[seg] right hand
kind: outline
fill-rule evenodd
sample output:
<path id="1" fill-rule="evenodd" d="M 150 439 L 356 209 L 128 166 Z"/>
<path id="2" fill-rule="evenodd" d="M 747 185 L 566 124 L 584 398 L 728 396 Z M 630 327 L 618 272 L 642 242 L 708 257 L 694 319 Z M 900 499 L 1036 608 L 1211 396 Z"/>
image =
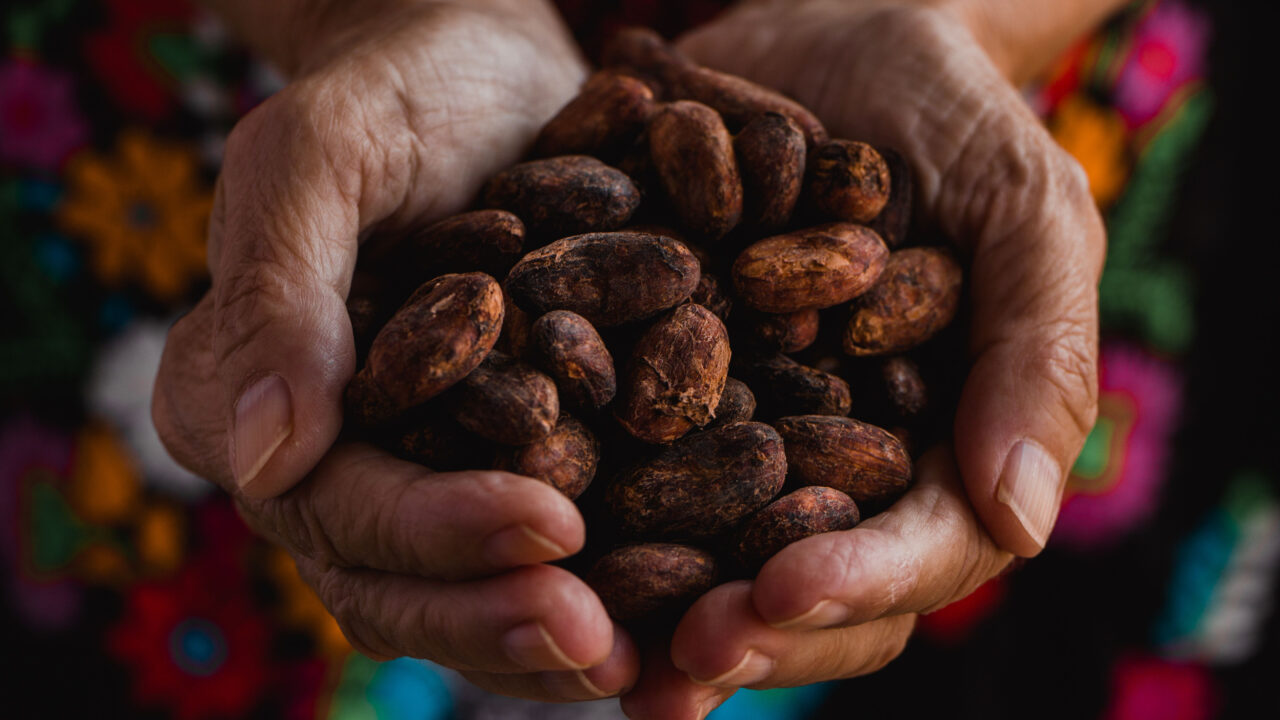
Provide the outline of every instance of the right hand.
<path id="1" fill-rule="evenodd" d="M 576 90 L 585 68 L 550 7 L 542 3 L 485 0 L 471 3 L 390 2 L 390 9 L 361 5 L 357 17 L 326 24 L 337 30 L 315 43 L 316 53 L 301 55 L 302 76 L 241 120 L 228 141 L 208 236 L 212 289 L 170 332 L 156 385 L 152 413 L 163 442 L 179 462 L 230 492 L 249 525 L 287 549 L 356 648 L 376 659 L 410 655 L 458 669 L 472 682 L 490 691 L 544 700 L 581 700 L 616 694 L 633 685 L 639 661 L 630 639 L 610 621 L 595 593 L 567 571 L 541 564 L 578 551 L 584 540 L 583 521 L 573 503 L 540 481 L 497 472 L 435 473 L 364 444 L 334 444 L 342 424 L 342 393 L 355 368 L 354 342 L 345 304 L 360 237 L 417 226 L 463 208 L 488 176 L 515 161 L 539 128 Z M 343 4 L 330 12 L 357 13 Z"/>

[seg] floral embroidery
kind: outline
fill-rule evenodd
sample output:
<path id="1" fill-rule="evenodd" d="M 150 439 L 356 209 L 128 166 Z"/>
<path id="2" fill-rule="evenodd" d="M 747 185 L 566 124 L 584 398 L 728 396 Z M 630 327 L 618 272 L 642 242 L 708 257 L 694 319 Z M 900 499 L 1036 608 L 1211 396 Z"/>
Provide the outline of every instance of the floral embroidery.
<path id="1" fill-rule="evenodd" d="M 109 159 L 95 154 L 80 155 L 68 169 L 68 191 L 58 212 L 64 227 L 84 240 L 91 248 L 91 267 L 106 285 L 115 287 L 134 279 L 158 300 L 171 301 L 181 298 L 193 282 L 205 275 L 205 233 L 213 196 L 199 177 L 195 157 L 188 149 L 164 144 L 143 133 L 127 132 L 120 139 L 117 153 Z"/>
<path id="2" fill-rule="evenodd" d="M 49 69 L 35 63 L 21 60 L 12 60 L 0 65 L 0 161 L 51 173 L 56 171 L 66 157 L 86 142 L 88 127 L 76 108 L 72 78 L 65 73 Z"/>

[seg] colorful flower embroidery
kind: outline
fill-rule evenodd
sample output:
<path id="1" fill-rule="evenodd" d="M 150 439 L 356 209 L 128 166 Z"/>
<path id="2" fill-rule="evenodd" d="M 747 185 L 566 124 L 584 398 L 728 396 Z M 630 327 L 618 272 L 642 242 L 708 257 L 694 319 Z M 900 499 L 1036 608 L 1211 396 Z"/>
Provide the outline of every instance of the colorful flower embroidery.
<path id="1" fill-rule="evenodd" d="M 267 663 L 269 635 L 267 624 L 247 602 L 253 594 L 243 576 L 228 577 L 210 555 L 192 559 L 176 577 L 166 582 L 141 582 L 130 589 L 121 621 L 107 635 L 108 652 L 129 665 L 133 696 L 141 705 L 166 708 L 178 720 L 224 717 L 241 717 L 248 713 L 270 682 L 270 667 Z"/>
<path id="2" fill-rule="evenodd" d="M 139 132 L 126 132 L 120 139 L 117 154 L 109 159 L 92 153 L 80 156 L 68 167 L 68 191 L 58 212 L 64 228 L 82 238 L 91 248 L 91 265 L 99 278 L 113 288 L 134 279 L 160 301 L 179 300 L 194 281 L 205 275 L 205 233 L 213 195 L 200 180 L 194 154 L 185 148 L 168 145 Z"/>
<path id="3" fill-rule="evenodd" d="M 56 171 L 71 152 L 84 144 L 88 133 L 87 126 L 76 106 L 72 79 L 69 75 L 24 60 L 12 60 L 0 65 L 0 161 L 51 173 Z"/>
<path id="4" fill-rule="evenodd" d="M 1104 546 L 1119 539 L 1154 512 L 1160 488 L 1165 483 L 1169 444 L 1181 404 L 1181 380 L 1173 367 L 1128 345 L 1108 344 L 1100 352 L 1099 373 L 1100 385 L 1099 418 L 1070 477 L 1067 495 L 1051 540 L 1054 544 L 1082 549 Z"/>
<path id="5" fill-rule="evenodd" d="M 1113 89 L 1114 105 L 1132 129 L 1142 127 L 1160 115 L 1179 91 L 1202 78 L 1204 71 L 1204 57 L 1210 30 L 1209 23 L 1201 12 L 1178 0 L 1167 0 L 1156 4 L 1136 28 L 1125 63 L 1120 69 Z"/>
<path id="6" fill-rule="evenodd" d="M 1095 104 L 1084 95 L 1072 95 L 1063 101 L 1048 124 L 1056 141 L 1079 162 L 1085 170 L 1094 199 L 1102 207 L 1110 206 L 1123 189 L 1130 165 L 1126 129 L 1121 118 L 1108 108 Z"/>

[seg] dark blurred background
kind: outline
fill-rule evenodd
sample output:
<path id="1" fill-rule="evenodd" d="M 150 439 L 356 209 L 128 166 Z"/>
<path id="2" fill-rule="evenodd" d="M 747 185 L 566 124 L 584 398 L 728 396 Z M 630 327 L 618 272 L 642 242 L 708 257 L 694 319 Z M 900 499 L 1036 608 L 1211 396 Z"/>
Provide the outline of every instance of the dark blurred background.
<path id="1" fill-rule="evenodd" d="M 207 288 L 203 234 L 223 139 L 238 118 L 284 83 L 279 76 L 247 55 L 209 13 L 189 3 L 164 0 L 10 0 L 0 11 L 5 49 L 0 61 L 0 561 L 4 569 L 1 685 L 8 717 L 275 718 L 618 717 L 616 702 L 567 707 L 535 706 L 485 696 L 440 668 L 408 659 L 379 664 L 353 653 L 284 554 L 248 533 L 226 500 L 168 460 L 149 422 L 150 387 L 167 326 Z M 1109 226 L 1110 251 L 1102 288 L 1101 418 L 1075 470 L 1058 527 L 1044 555 L 990 582 L 966 600 L 923 619 L 905 655 L 873 677 L 801 689 L 739 694 L 713 718 L 894 717 L 1176 719 L 1280 717 L 1274 682 L 1280 667 L 1280 629 L 1274 609 L 1280 548 L 1278 385 L 1270 348 L 1280 320 L 1261 217 L 1273 205 L 1256 196 L 1276 183 L 1250 179 L 1266 140 L 1250 124 L 1267 90 L 1260 61 L 1245 52 L 1261 40 L 1260 20 L 1241 3 L 1164 0 L 1136 4 L 1069 52 L 1026 95 L 1061 143 L 1083 163 Z M 589 51 L 620 24 L 650 24 L 671 36 L 713 15 L 727 2 L 561 1 L 566 16 Z"/>

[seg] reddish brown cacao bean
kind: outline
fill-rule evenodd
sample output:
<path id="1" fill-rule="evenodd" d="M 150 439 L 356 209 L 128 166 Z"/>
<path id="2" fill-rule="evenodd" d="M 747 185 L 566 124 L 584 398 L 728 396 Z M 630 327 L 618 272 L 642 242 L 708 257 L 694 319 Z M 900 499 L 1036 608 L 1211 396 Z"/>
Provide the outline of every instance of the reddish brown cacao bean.
<path id="1" fill-rule="evenodd" d="M 725 386 L 715 412 L 715 418 L 711 426 L 719 426 L 751 420 L 754 416 L 756 409 L 756 401 L 754 395 L 746 384 L 736 378 L 730 377 L 726 381 Z"/>
<path id="2" fill-rule="evenodd" d="M 695 102 L 680 101 L 666 105 L 649 123 L 648 132 L 652 161 L 668 198 L 683 223 L 692 230 L 713 239 L 720 238 L 739 223 L 743 206 L 743 191 L 733 147 L 733 140 L 718 114 L 709 107 Z"/>
<path id="3" fill-rule="evenodd" d="M 531 337 L 535 362 L 554 378 L 563 398 L 583 408 L 598 409 L 612 401 L 617 389 L 616 371 L 613 358 L 599 334 L 586 319 L 575 313 L 560 310 L 545 314 L 533 323 Z"/>
<path id="4" fill-rule="evenodd" d="M 846 353 L 857 356 L 879 355 L 903 352 L 926 341 L 951 322 L 959 304 L 963 278 L 962 269 L 949 251 L 941 248 L 921 247 L 897 251 L 890 256 L 882 274 L 873 287 L 855 301 L 853 312 L 845 332 L 843 344 Z"/>
<path id="5" fill-rule="evenodd" d="M 780 436 L 770 426 L 753 422 L 739 422 L 694 433 L 663 448 L 649 460 L 620 473 L 606 491 L 606 502 L 621 531 L 630 536 L 658 539 L 687 540 L 713 538 L 764 505 L 777 494 L 785 481 L 787 462 Z"/>
<path id="6" fill-rule="evenodd" d="M 767 560 L 792 543 L 818 534 L 851 529 L 860 521 L 860 512 L 855 502 L 846 494 L 828 487 L 811 486 L 802 488 L 775 500 L 748 520 L 738 532 L 734 546 L 734 556 L 743 567 L 756 573 Z"/>
<path id="7" fill-rule="evenodd" d="M 743 332 L 750 343 L 766 351 L 789 353 L 798 352 L 807 348 L 817 339 L 820 325 L 820 315 L 816 309 L 807 309 L 781 314 L 752 312 L 743 314 Z"/>
<path id="8" fill-rule="evenodd" d="M 770 112 L 758 116 L 747 124 L 733 141 L 744 190 L 744 221 L 766 231 L 774 231 L 787 224 L 800 196 L 805 175 L 806 150 L 804 135 L 794 121 L 783 115 Z"/>
<path id="9" fill-rule="evenodd" d="M 600 445 L 594 434 L 580 421 L 562 412 L 553 431 L 545 437 L 523 446 L 509 449 L 498 455 L 494 468 L 538 479 L 551 485 L 571 499 L 577 498 L 590 484 L 595 476 L 600 456 Z"/>
<path id="10" fill-rule="evenodd" d="M 849 418 L 817 415 L 780 418 L 773 423 L 785 443 L 788 458 L 790 478 L 799 486 L 815 485 L 832 487 L 845 493 L 860 505 L 867 502 L 889 499 L 905 490 L 910 482 L 912 470 L 910 458 L 899 439 L 881 428 Z"/>
<path id="11" fill-rule="evenodd" d="M 543 240 L 590 232 L 614 230 L 625 225 L 640 204 L 641 197 L 638 189 L 626 174 L 589 156 L 569 155 L 521 163 L 494 176 L 485 187 L 483 195 L 485 204 L 491 208 L 500 208 L 514 213 L 526 224 L 531 235 Z"/>
<path id="12" fill-rule="evenodd" d="M 685 304 L 659 320 L 641 336 L 630 359 L 615 414 L 621 425 L 635 437 L 650 443 L 664 443 L 677 439 L 695 427 L 704 426 L 711 421 L 725 384 L 730 358 L 729 338 L 724 324 L 710 311 L 697 304 Z"/>
<path id="13" fill-rule="evenodd" d="M 833 219 L 850 222 L 867 223 L 875 219 L 888 202 L 891 185 L 889 168 L 885 161 L 875 149 L 866 143 L 846 140 L 832 140 L 817 147 L 809 158 L 810 176 L 807 189 L 809 201 L 819 212 Z"/>
<path id="14" fill-rule="evenodd" d="M 375 262 L 382 277 L 392 279 L 399 284 L 442 274 L 480 271 L 501 278 L 519 258 L 522 252 L 526 233 L 524 224 L 513 214 L 504 210 L 489 209 L 463 213 L 443 219 L 405 237 L 381 255 Z"/>
<path id="15" fill-rule="evenodd" d="M 636 620 L 661 613 L 678 611 L 711 588 L 718 577 L 714 556 L 704 550 L 677 544 L 650 543 L 619 548 L 599 559 L 586 576 L 586 582 L 599 596 L 608 614 L 617 621 Z"/>
<path id="16" fill-rule="evenodd" d="M 462 426 L 484 438 L 507 445 L 520 445 L 543 438 L 554 430 L 559 414 L 559 401 L 554 382 L 550 377 L 496 350 L 460 384 L 456 401 L 455 417 Z"/>
<path id="17" fill-rule="evenodd" d="M 904 157 L 896 151 L 886 148 L 877 149 L 885 161 L 890 173 L 890 189 L 888 202 L 870 226 L 879 234 L 889 248 L 894 249 L 902 246 L 909 232 L 913 209 L 914 176 L 911 167 Z"/>
<path id="18" fill-rule="evenodd" d="M 833 223 L 766 238 L 746 248 L 735 261 L 732 272 L 734 285 L 744 302 L 757 310 L 774 313 L 787 313 L 799 310 L 827 308 L 848 301 L 866 291 L 882 273 L 889 254 L 887 247 L 875 232 L 864 226 L 848 223 Z"/>
<path id="19" fill-rule="evenodd" d="M 652 316 L 685 301 L 697 286 L 700 274 L 698 261 L 683 244 L 669 238 L 637 232 L 617 232 L 580 235 L 559 240 L 526 255 L 510 272 L 505 284 L 519 304 L 527 310 L 539 315 L 558 309 L 570 310 L 584 317 L 595 327 L 608 327 Z"/>
<path id="20" fill-rule="evenodd" d="M 380 423 L 430 399 L 459 381 L 475 369 L 494 346 L 500 332 L 504 314 L 501 288 L 493 278 L 482 273 L 447 274 L 423 284 L 390 319 L 373 341 L 365 365 L 355 377 L 347 392 L 348 405 L 358 420 L 368 425 Z"/>
<path id="21" fill-rule="evenodd" d="M 838 376 L 800 364 L 783 355 L 771 355 L 742 362 L 737 370 L 752 389 L 757 399 L 759 416 L 766 419 L 791 415 L 828 415 L 843 416 L 849 413 L 852 405 L 849 384 Z"/>
<path id="22" fill-rule="evenodd" d="M 579 94 L 543 127 L 535 143 L 533 153 L 537 158 L 564 155 L 591 155 L 597 157 L 613 157 L 621 154 L 641 132 L 656 109 L 652 89 L 641 79 L 616 70 L 600 70 L 588 78 Z"/>

